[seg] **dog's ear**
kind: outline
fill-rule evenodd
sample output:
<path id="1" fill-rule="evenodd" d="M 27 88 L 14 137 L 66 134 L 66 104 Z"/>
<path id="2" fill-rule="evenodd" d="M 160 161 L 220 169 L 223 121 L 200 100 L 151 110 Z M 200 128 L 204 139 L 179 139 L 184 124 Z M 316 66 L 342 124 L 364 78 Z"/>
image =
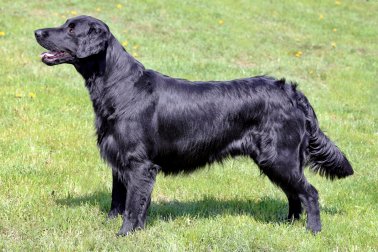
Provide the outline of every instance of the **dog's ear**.
<path id="1" fill-rule="evenodd" d="M 77 48 L 76 56 L 79 58 L 85 58 L 91 55 L 97 54 L 99 53 L 106 48 L 109 33 L 108 29 L 100 24 L 95 23 L 91 23 L 90 25 L 89 23 L 89 29 L 87 33 L 83 38 L 79 39 L 78 50 Z"/>

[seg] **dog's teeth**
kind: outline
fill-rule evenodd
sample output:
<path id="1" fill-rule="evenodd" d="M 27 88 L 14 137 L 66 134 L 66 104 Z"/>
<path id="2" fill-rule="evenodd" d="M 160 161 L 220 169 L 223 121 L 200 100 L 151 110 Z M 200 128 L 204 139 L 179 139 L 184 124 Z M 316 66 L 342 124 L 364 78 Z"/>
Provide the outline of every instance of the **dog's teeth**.
<path id="1" fill-rule="evenodd" d="M 54 54 L 50 52 L 44 52 L 39 56 L 41 57 L 45 57 L 43 56 L 50 57 L 54 57 L 55 54 Z"/>

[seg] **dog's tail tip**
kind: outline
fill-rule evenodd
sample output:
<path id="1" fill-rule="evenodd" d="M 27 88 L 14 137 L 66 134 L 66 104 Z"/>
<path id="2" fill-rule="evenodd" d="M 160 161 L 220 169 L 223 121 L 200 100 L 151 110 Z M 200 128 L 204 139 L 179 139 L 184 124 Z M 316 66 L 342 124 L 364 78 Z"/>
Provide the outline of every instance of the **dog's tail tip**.
<path id="1" fill-rule="evenodd" d="M 322 163 L 316 162 L 311 163 L 311 168 L 315 173 L 319 173 L 320 175 L 325 177 L 330 180 L 341 179 L 345 178 L 354 174 L 354 171 L 348 160 L 345 157 L 345 159 L 340 162 L 341 163 L 333 162 L 326 162 Z"/>
<path id="2" fill-rule="evenodd" d="M 344 159 L 341 165 L 341 169 L 339 169 L 339 173 L 338 178 L 344 178 L 350 176 L 354 174 L 354 171 L 350 163 L 347 159 L 347 158 L 344 157 Z"/>

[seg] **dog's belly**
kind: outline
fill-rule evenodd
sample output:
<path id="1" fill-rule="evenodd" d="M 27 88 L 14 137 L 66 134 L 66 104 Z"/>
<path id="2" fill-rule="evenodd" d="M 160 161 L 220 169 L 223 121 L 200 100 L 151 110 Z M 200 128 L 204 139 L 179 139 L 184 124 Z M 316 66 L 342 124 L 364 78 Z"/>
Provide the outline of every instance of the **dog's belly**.
<path id="1" fill-rule="evenodd" d="M 235 140 L 230 143 L 221 146 L 217 145 L 209 145 L 209 143 L 205 143 L 201 145 L 188 145 L 186 149 L 175 148 L 175 147 L 160 151 L 158 155 L 154 158 L 153 162 L 161 167 L 161 171 L 166 174 L 189 173 L 197 169 L 217 161 L 220 161 L 224 158 L 229 156 L 248 155 L 247 151 L 243 147 L 243 143 L 244 139 L 240 138 L 242 139 Z"/>
<path id="2" fill-rule="evenodd" d="M 201 167 L 206 165 L 207 163 L 211 163 L 209 157 L 201 156 L 202 157 L 197 156 L 193 156 L 182 154 L 181 155 L 176 153 L 166 153 L 168 154 L 158 156 L 154 161 L 154 163 L 155 163 L 161 167 L 161 171 L 166 174 L 176 174 L 182 172 L 188 173 L 193 171 Z"/>

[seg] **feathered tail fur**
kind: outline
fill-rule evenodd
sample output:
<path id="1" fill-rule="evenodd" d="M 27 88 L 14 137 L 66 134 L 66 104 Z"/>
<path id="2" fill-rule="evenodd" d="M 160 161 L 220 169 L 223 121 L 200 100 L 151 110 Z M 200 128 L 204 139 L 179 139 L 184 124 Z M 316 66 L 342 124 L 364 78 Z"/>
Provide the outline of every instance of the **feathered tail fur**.
<path id="1" fill-rule="evenodd" d="M 298 92 L 299 96 L 297 98 L 298 104 L 306 117 L 306 127 L 309 137 L 309 143 L 307 149 L 308 163 L 312 170 L 330 179 L 343 178 L 352 175 L 354 172 L 352 167 L 346 157 L 332 141 L 321 131 L 314 111 L 307 99 L 302 93 Z"/>

